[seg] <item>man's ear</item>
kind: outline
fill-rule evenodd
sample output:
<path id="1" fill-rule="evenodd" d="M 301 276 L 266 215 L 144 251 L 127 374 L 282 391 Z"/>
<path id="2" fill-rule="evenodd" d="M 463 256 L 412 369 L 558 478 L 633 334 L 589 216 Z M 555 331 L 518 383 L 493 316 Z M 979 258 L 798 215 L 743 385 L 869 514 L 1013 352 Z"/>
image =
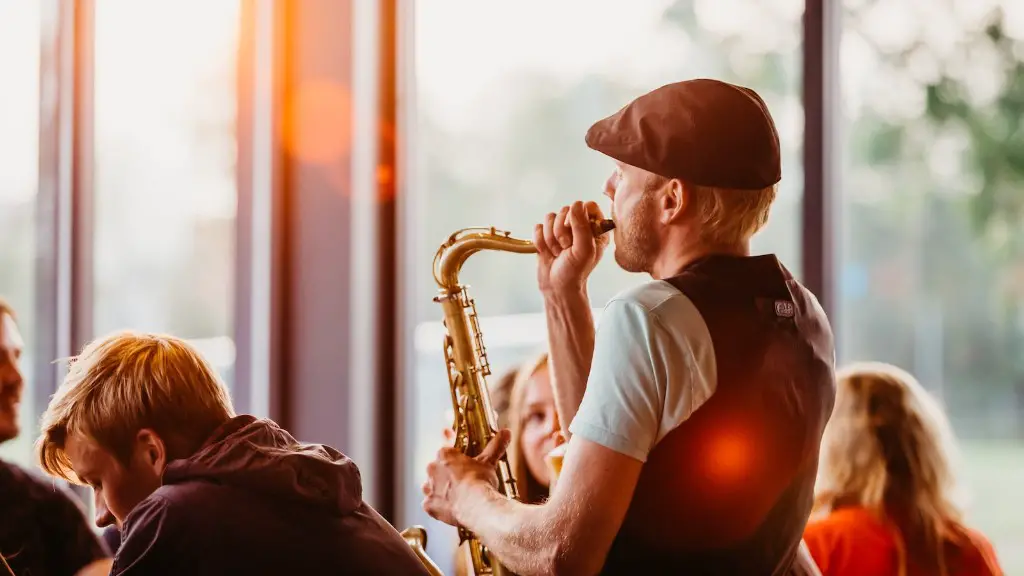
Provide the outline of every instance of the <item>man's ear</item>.
<path id="1" fill-rule="evenodd" d="M 137 433 L 136 442 L 136 455 L 140 460 L 140 464 L 153 469 L 157 475 L 162 475 L 164 469 L 167 463 L 167 455 L 166 446 L 162 438 L 152 429 L 144 428 Z"/>
<path id="2" fill-rule="evenodd" d="M 660 206 L 661 220 L 663 224 L 667 224 L 677 220 L 684 214 L 688 206 L 690 190 L 681 180 L 671 178 L 665 186 L 661 198 Z"/>

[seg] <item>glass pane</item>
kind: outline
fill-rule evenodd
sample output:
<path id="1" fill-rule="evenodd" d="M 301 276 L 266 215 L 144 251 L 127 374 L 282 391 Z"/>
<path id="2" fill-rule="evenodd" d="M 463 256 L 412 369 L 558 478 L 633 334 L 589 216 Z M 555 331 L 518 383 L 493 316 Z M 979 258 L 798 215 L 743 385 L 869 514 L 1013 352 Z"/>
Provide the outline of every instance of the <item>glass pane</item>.
<path id="1" fill-rule="evenodd" d="M 38 159 L 41 22 L 40 2 L 36 0 L 0 3 L 0 83 L 3 87 L 0 91 L 0 294 L 6 298 L 17 312 L 20 330 L 27 344 L 20 362 L 25 384 L 22 391 L 20 408 L 21 432 L 19 437 L 0 446 L 0 457 L 24 465 L 32 465 L 31 446 L 35 439 L 36 419 L 33 386 L 34 305 L 35 204 L 39 164 Z"/>
<path id="2" fill-rule="evenodd" d="M 840 361 L 881 359 L 912 371 L 945 405 L 961 444 L 964 461 L 957 471 L 972 497 L 966 519 L 992 540 L 1007 574 L 1024 573 L 1024 494 L 1024 358 L 1024 195 L 1024 142 L 1020 130 L 1024 109 L 1024 30 L 1021 10 L 1010 11 L 1012 1 L 919 3 L 911 0 L 845 1 L 841 59 L 842 96 L 847 125 L 843 143 L 846 154 L 842 201 L 841 292 L 839 316 Z M 1007 9 L 1005 14 L 991 9 L 999 3 Z"/>
<path id="3" fill-rule="evenodd" d="M 166 332 L 193 340 L 230 384 L 234 358 L 233 331 L 234 243 L 236 200 L 235 71 L 241 1 L 179 0 L 175 2 L 151 3 L 132 0 L 106 0 L 95 5 L 95 212 L 94 325 L 97 336 L 122 329 Z"/>
<path id="4" fill-rule="evenodd" d="M 777 253 L 799 275 L 800 200 L 802 196 L 801 1 L 695 0 L 633 2 L 625 10 L 621 0 L 486 2 L 448 0 L 419 3 L 415 19 L 416 139 L 409 145 L 418 171 L 413 183 L 415 251 L 413 256 L 416 333 L 416 378 L 411 389 L 415 409 L 407 493 L 409 519 L 430 526 L 432 555 L 446 567 L 454 531 L 429 521 L 418 506 L 425 466 L 438 448 L 451 406 L 441 347 L 440 308 L 430 300 L 436 294 L 429 267 L 438 245 L 452 232 L 470 226 L 495 226 L 527 239 L 546 213 L 578 199 L 593 199 L 609 210 L 601 189 L 613 166 L 612 161 L 585 147 L 584 134 L 593 122 L 616 111 L 634 97 L 667 83 L 694 77 L 713 77 L 750 86 L 762 93 L 776 120 L 784 147 L 784 177 L 769 227 L 754 238 L 754 251 Z M 480 253 L 467 262 L 463 275 L 483 319 L 484 340 L 496 375 L 545 345 L 541 299 L 535 283 L 535 257 L 501 253 Z M 593 306 L 600 309 L 615 292 L 648 279 L 618 270 L 613 258 L 606 257 L 592 276 L 590 291 Z"/>

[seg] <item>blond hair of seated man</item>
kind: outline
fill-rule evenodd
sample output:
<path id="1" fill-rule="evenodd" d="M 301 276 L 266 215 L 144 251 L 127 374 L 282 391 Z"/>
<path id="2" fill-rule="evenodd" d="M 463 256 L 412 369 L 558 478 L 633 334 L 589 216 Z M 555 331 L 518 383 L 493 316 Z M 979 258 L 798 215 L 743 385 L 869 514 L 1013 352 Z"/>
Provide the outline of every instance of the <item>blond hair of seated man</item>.
<path id="1" fill-rule="evenodd" d="M 94 489 L 97 526 L 117 524 L 123 537 L 110 574 L 337 573 L 346 570 L 365 573 L 422 574 L 424 568 L 395 529 L 362 500 L 360 474 L 355 464 L 340 452 L 326 445 L 302 444 L 270 420 L 235 414 L 224 384 L 201 354 L 187 342 L 169 335 L 123 332 L 92 341 L 70 365 L 69 373 L 44 414 L 37 450 L 44 471 Z"/>

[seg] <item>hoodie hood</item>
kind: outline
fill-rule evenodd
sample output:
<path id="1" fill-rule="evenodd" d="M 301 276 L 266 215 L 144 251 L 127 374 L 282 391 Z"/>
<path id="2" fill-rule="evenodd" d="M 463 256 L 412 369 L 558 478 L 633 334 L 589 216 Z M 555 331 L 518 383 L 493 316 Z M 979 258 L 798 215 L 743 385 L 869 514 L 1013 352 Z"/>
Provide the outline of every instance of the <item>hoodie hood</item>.
<path id="1" fill-rule="evenodd" d="M 234 486 L 279 500 L 329 510 L 336 515 L 348 515 L 362 504 L 361 476 L 356 463 L 340 452 L 326 445 L 300 443 L 290 434 L 272 421 L 243 414 L 231 419 L 215 431 L 199 451 L 191 457 L 170 462 L 163 475 L 163 484 L 174 484 L 199 480 Z"/>

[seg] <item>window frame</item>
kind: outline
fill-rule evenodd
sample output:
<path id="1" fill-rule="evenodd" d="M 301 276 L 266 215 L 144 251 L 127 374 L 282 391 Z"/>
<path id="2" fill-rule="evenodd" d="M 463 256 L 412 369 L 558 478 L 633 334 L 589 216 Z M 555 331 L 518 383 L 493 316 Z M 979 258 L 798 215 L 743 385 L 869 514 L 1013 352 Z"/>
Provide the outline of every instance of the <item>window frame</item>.
<path id="1" fill-rule="evenodd" d="M 92 112 L 93 47 L 93 0 L 42 0 L 40 79 L 39 173 L 37 201 L 36 307 L 34 384 L 36 408 L 41 413 L 60 383 L 65 368 L 53 360 L 70 357 L 85 344 L 91 336 L 93 163 Z"/>

